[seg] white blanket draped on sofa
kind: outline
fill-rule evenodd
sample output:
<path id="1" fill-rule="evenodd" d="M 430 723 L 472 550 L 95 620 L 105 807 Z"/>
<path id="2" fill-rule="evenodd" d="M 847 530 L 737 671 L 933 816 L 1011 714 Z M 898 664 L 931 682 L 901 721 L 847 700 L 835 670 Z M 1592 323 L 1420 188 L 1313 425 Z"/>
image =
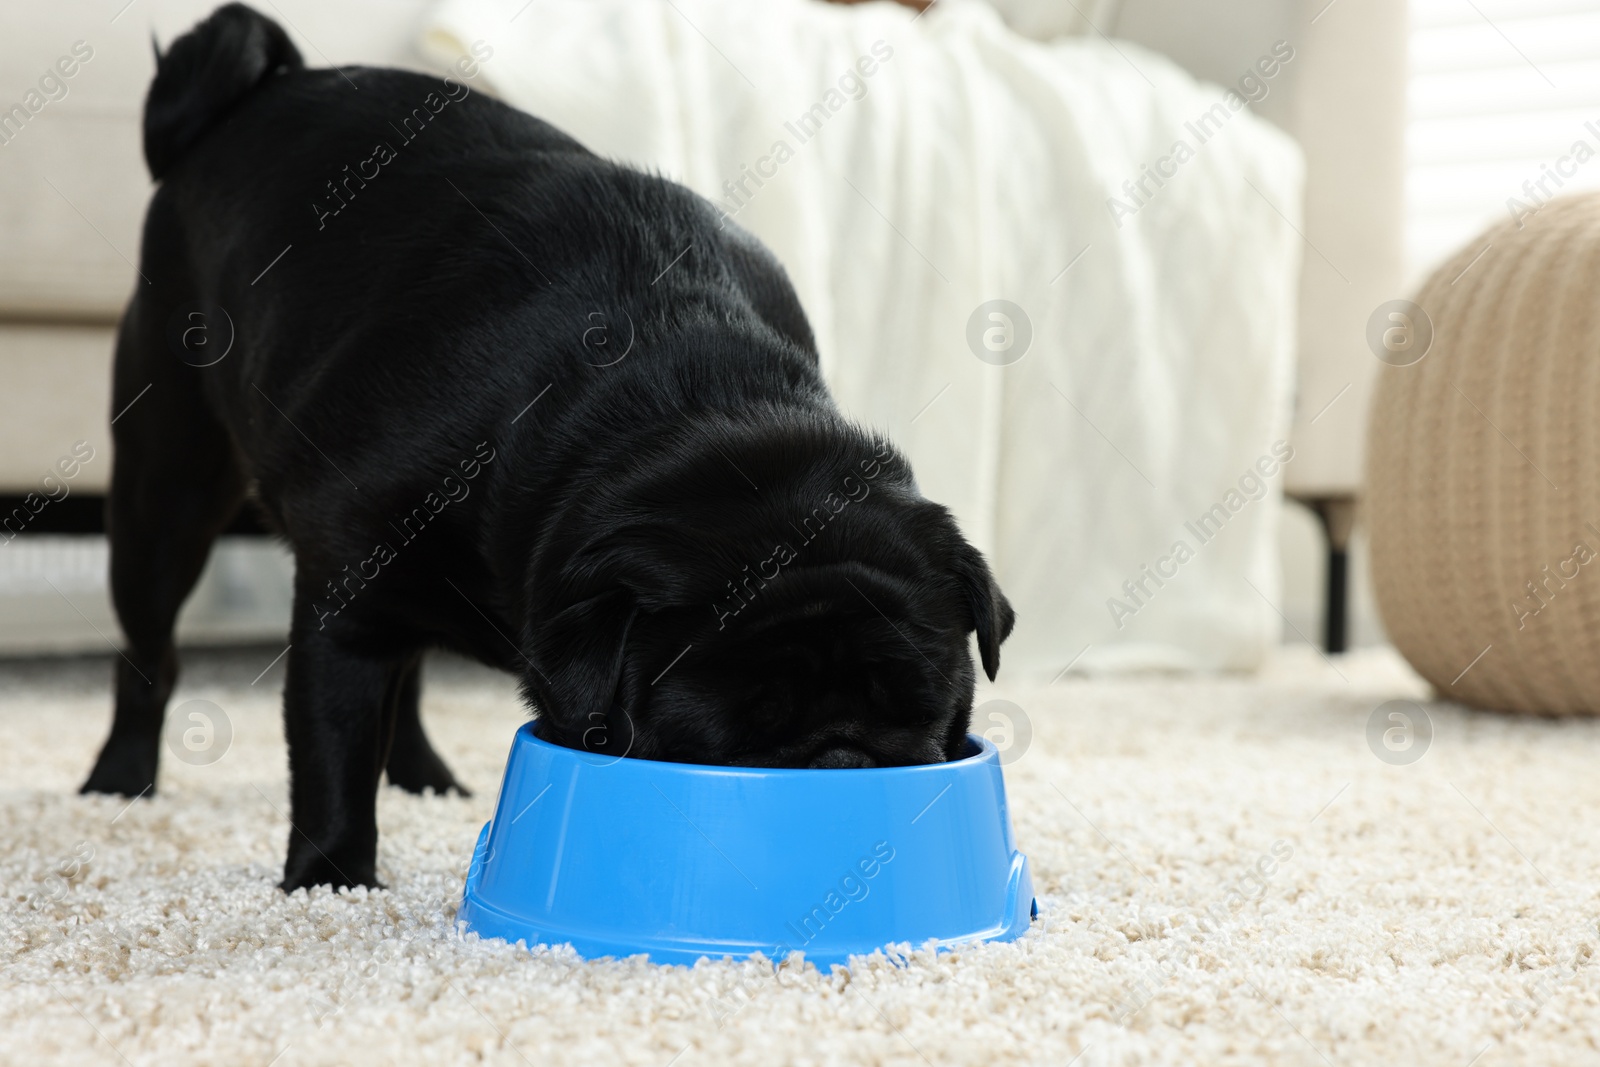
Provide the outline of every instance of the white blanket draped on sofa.
<path id="1" fill-rule="evenodd" d="M 1301 162 L 1294 143 L 1218 87 L 1199 84 L 1164 58 L 1125 43 L 1075 37 L 1044 45 L 1013 35 L 984 4 L 946 0 L 921 16 L 889 3 L 846 7 L 791 0 L 443 0 L 427 22 L 426 48 L 437 60 L 492 49 L 475 84 L 561 127 L 601 154 L 655 169 L 707 196 L 768 244 L 786 266 L 816 330 L 825 374 L 841 406 L 909 451 L 925 494 L 950 506 L 993 562 L 1020 619 L 1004 655 L 1008 675 L 1054 675 L 1066 666 L 1250 668 L 1278 638 L 1276 523 L 1291 395 Z"/>

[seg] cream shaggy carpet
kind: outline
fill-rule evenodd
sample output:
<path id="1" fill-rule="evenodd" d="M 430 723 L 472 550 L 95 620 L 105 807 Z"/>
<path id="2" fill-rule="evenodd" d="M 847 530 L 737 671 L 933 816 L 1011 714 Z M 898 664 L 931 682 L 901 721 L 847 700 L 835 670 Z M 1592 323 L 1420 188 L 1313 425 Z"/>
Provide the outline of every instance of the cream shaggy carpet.
<path id="1" fill-rule="evenodd" d="M 1422 683 L 1386 652 L 1340 657 L 1332 666 L 1300 648 L 1258 678 L 1089 680 L 999 690 L 1032 716 L 1032 745 L 1007 771 L 1019 843 L 1032 857 L 1042 914 L 1020 943 L 860 960 L 851 973 L 716 962 L 686 970 L 626 961 L 583 963 L 562 949 L 525 950 L 452 932 L 462 875 L 519 715 L 511 681 L 449 660 L 431 664 L 424 713 L 441 750 L 478 795 L 470 799 L 416 798 L 385 788 L 380 804 L 382 892 L 283 896 L 274 888 L 285 840 L 285 764 L 277 706 L 282 664 L 251 684 L 275 651 L 195 655 L 175 702 L 203 697 L 226 709 L 235 735 L 225 758 L 207 767 L 165 760 L 161 795 L 133 803 L 72 795 L 107 727 L 109 664 L 86 661 L 0 665 L 0 886 L 7 901 L 0 941 L 0 1060 L 6 1063 L 251 1064 L 632 1064 L 648 1067 L 709 1063 L 1444 1064 L 1452 1067 L 1600 1062 L 1599 879 L 1600 723 L 1502 718 L 1431 704 L 1432 747 L 1406 767 L 1377 759 L 1367 739 L 1371 712 L 1389 698 L 1424 699 Z"/>

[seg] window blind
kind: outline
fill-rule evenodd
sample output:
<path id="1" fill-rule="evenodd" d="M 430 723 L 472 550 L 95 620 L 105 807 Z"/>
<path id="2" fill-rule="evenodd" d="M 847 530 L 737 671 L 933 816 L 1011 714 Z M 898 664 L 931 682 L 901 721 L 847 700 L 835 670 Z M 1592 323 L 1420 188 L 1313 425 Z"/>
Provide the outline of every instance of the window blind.
<path id="1" fill-rule="evenodd" d="M 1415 288 L 1440 261 L 1497 222 L 1534 211 L 1552 196 L 1600 186 L 1600 0 L 1411 0 L 1406 234 L 1407 282 Z"/>

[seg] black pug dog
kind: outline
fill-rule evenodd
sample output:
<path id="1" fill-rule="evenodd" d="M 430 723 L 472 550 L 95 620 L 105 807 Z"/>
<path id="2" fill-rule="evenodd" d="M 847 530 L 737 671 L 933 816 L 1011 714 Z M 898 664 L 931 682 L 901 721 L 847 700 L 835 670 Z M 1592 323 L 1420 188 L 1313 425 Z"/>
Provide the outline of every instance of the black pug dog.
<path id="1" fill-rule="evenodd" d="M 276 22 L 230 3 L 159 54 L 144 116 L 144 151 L 157 187 L 147 213 L 137 290 L 121 323 L 114 365 L 115 457 L 108 511 L 112 595 L 128 644 L 117 670 L 114 726 L 83 790 L 138 795 L 154 788 L 163 710 L 176 678 L 173 623 L 219 532 L 249 498 L 294 550 L 296 573 L 285 699 L 293 819 L 282 887 L 375 885 L 375 792 L 381 776 L 408 790 L 460 788 L 423 733 L 418 713 L 420 655 L 446 646 L 517 674 L 545 740 L 597 752 L 709 764 L 839 768 L 931 763 L 963 755 L 974 688 L 969 633 L 992 680 L 1015 617 L 986 564 L 944 508 L 921 497 L 901 454 L 840 416 L 821 379 L 811 330 L 782 268 L 761 245 L 684 187 L 601 159 L 552 127 L 450 80 L 382 69 L 310 70 Z"/>

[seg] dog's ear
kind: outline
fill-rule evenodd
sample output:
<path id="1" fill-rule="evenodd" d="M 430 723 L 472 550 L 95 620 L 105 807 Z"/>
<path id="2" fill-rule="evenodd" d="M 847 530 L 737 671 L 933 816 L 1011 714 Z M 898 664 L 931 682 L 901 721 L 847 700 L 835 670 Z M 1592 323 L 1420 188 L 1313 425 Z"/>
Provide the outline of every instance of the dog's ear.
<path id="1" fill-rule="evenodd" d="M 629 687 L 624 676 L 629 635 L 639 609 L 630 591 L 618 587 L 571 605 L 545 621 L 535 642 L 539 676 L 532 684 L 541 697 L 540 714 L 557 733 L 574 742 L 596 727 L 605 725 L 620 700 L 623 711 L 631 715 Z"/>
<path id="2" fill-rule="evenodd" d="M 1014 610 L 998 587 L 988 563 L 979 551 L 963 539 L 956 553 L 955 573 L 966 594 L 972 614 L 972 629 L 976 630 L 982 665 L 988 678 L 993 682 L 999 669 L 1000 645 L 1011 633 L 1015 620 Z"/>

